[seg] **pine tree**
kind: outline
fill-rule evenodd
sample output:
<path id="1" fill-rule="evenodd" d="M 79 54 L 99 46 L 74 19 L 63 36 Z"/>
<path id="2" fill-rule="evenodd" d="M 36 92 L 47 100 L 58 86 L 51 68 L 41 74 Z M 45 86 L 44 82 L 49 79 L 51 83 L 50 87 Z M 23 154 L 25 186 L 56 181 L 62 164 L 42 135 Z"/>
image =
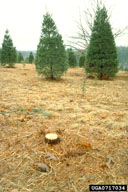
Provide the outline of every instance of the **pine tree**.
<path id="1" fill-rule="evenodd" d="M 47 78 L 54 79 L 60 79 L 63 73 L 67 71 L 68 67 L 67 56 L 61 35 L 59 34 L 54 21 L 49 13 L 46 13 L 43 18 L 42 29 L 40 40 L 39 44 L 38 44 L 35 62 L 37 72 Z"/>
<path id="2" fill-rule="evenodd" d="M 29 58 L 28 59 L 30 64 L 32 64 L 32 63 L 34 59 L 33 53 L 31 52 L 30 51 Z"/>
<path id="3" fill-rule="evenodd" d="M 79 67 L 84 67 L 85 63 L 85 55 L 82 51 L 79 61 Z"/>
<path id="4" fill-rule="evenodd" d="M 10 68 L 12 66 L 13 68 L 14 64 L 15 62 L 16 64 L 17 58 L 17 54 L 16 47 L 13 47 L 12 50 L 13 50 L 12 53 L 12 57 L 11 58 L 12 64 L 10 64 Z"/>
<path id="5" fill-rule="evenodd" d="M 13 43 L 11 38 L 9 34 L 9 32 L 10 31 L 6 30 L 2 46 L 1 57 L 1 64 L 2 66 L 6 66 L 7 63 L 9 66 L 10 67 L 14 67 L 14 63 L 16 62 L 17 53 L 16 55 L 16 49 L 17 48 L 13 47 Z"/>
<path id="6" fill-rule="evenodd" d="M 17 58 L 17 62 L 20 63 L 25 60 L 24 59 L 24 58 L 21 52 L 18 52 Z"/>
<path id="7" fill-rule="evenodd" d="M 77 62 L 75 54 L 71 48 L 67 50 L 68 54 L 68 58 L 69 66 L 72 67 L 76 67 L 77 66 Z"/>
<path id="8" fill-rule="evenodd" d="M 97 7 L 97 9 L 91 36 L 90 43 L 87 50 L 86 63 L 85 67 L 86 73 L 93 74 L 99 79 L 109 79 L 110 77 L 114 77 L 115 75 L 118 71 L 118 63 L 117 52 L 115 44 L 114 35 L 113 37 L 111 26 L 109 22 L 109 17 L 108 19 L 107 11 L 105 7 Z"/>

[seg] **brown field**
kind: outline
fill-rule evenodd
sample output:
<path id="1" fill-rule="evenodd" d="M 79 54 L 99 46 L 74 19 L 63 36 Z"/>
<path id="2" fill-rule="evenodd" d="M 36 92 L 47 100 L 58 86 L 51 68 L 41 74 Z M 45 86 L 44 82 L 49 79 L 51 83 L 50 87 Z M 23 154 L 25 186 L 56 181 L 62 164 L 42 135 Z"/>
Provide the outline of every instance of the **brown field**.
<path id="1" fill-rule="evenodd" d="M 70 69 L 63 77 L 61 81 L 53 81 L 42 79 L 38 76 L 33 65 L 26 65 L 25 69 L 22 65 L 17 64 L 15 69 L 4 68 L 0 68 L 0 192 L 89 192 L 89 184 L 128 184 L 128 74 L 125 72 L 119 72 L 115 80 L 103 81 L 87 79 L 84 93 L 82 90 L 81 85 L 85 75 L 83 69 Z M 46 144 L 44 140 L 44 135 L 50 132 L 57 132 L 61 140 L 59 144 L 53 145 Z M 41 172 L 36 165 L 36 163 L 43 163 L 50 167 L 50 172 Z M 48 152 L 54 155 L 55 159 L 47 159 Z"/>

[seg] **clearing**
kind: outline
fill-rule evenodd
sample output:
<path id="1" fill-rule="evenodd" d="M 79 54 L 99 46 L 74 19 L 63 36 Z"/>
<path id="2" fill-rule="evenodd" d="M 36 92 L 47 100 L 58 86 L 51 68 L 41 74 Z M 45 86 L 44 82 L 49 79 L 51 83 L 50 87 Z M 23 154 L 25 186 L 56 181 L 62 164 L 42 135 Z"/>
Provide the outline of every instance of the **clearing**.
<path id="1" fill-rule="evenodd" d="M 73 69 L 69 69 L 60 81 L 53 81 L 42 79 L 37 75 L 34 65 L 26 65 L 25 69 L 22 65 L 17 64 L 15 69 L 4 68 L 0 68 L 0 148 L 0 192 L 9 192 L 13 191 L 18 192 L 89 192 L 89 184 L 128 184 L 128 73 L 120 71 L 115 79 L 110 81 L 101 81 L 88 79 L 85 85 L 85 91 L 82 87 L 82 82 L 85 75 L 83 70 L 79 68 Z M 53 132 L 60 136 L 60 143 L 53 145 L 45 143 L 44 134 Z M 38 167 L 39 163 L 48 165 L 46 172 L 42 172 Z"/>

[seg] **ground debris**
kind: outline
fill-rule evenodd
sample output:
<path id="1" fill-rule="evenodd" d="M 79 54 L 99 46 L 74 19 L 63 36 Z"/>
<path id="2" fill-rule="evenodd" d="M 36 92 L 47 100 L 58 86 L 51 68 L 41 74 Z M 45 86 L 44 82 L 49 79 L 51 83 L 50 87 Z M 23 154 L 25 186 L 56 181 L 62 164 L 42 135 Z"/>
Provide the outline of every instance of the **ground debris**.
<path id="1" fill-rule="evenodd" d="M 114 163 L 114 158 L 110 156 L 108 156 L 108 162 L 106 163 L 109 168 L 110 168 L 110 164 L 113 163 Z"/>
<path id="2" fill-rule="evenodd" d="M 111 167 L 110 164 L 113 163 L 114 163 L 114 158 L 110 156 L 108 156 L 108 162 L 100 164 L 101 169 L 102 168 L 106 168 L 104 167 L 110 168 Z"/>
<path id="3" fill-rule="evenodd" d="M 79 145 L 91 148 L 91 144 L 86 142 L 81 142 L 83 143 L 78 143 L 78 145 Z"/>
<path id="4" fill-rule="evenodd" d="M 48 152 L 47 152 L 46 156 L 47 160 L 57 160 L 55 156 L 52 154 Z"/>
<path id="5" fill-rule="evenodd" d="M 86 154 L 86 152 L 84 151 L 80 151 L 82 152 L 67 152 L 65 155 L 66 158 L 73 157 L 81 156 L 82 155 Z"/>
<path id="6" fill-rule="evenodd" d="M 42 172 L 49 172 L 50 171 L 48 166 L 46 164 L 42 163 L 35 163 L 34 166 L 35 168 Z"/>

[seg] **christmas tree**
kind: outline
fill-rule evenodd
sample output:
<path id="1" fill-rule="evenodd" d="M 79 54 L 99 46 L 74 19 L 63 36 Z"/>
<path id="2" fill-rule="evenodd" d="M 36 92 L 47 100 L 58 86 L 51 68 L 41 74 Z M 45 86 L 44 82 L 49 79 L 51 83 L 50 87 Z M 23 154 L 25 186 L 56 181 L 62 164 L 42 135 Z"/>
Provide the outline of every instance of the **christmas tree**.
<path id="1" fill-rule="evenodd" d="M 117 52 L 114 38 L 109 20 L 107 13 L 107 11 L 105 7 L 97 7 L 97 9 L 93 27 L 91 36 L 90 43 L 87 50 L 86 61 L 85 69 L 87 74 L 92 74 L 98 78 L 99 79 L 109 79 L 110 77 L 114 77 L 115 75 L 118 71 L 118 63 Z"/>
<path id="2" fill-rule="evenodd" d="M 37 72 L 41 75 L 47 78 L 54 79 L 60 79 L 63 73 L 67 71 L 68 67 L 67 55 L 66 52 L 65 47 L 63 43 L 62 36 L 59 34 L 54 21 L 49 13 L 45 13 L 47 14 L 43 16 L 42 30 L 40 38 L 40 41 L 38 45 L 37 50 L 35 62 Z"/>
<path id="3" fill-rule="evenodd" d="M 9 67 L 14 67 L 14 62 L 15 64 L 17 56 L 16 52 L 16 48 L 14 46 L 13 48 L 13 43 L 11 38 L 9 34 L 9 32 L 10 31 L 6 30 L 4 38 L 2 45 L 1 56 L 1 64 L 2 66 L 6 66 L 7 63 Z"/>

